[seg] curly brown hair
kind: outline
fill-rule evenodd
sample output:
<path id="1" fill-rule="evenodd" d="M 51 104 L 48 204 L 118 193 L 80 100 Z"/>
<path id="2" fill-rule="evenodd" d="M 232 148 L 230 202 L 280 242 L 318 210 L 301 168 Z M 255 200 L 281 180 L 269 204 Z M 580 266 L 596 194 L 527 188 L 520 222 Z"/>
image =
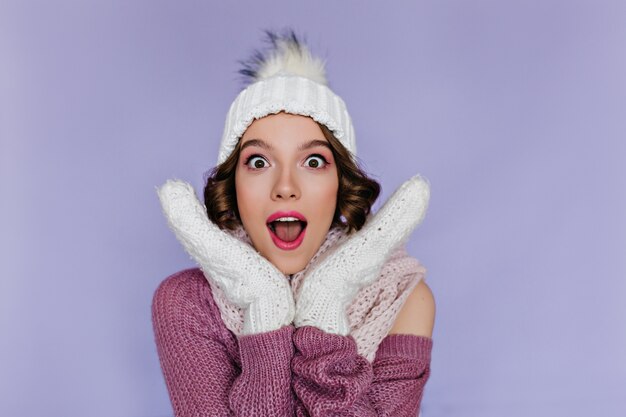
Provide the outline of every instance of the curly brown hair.
<path id="1" fill-rule="evenodd" d="M 381 189 L 380 184 L 373 179 L 369 178 L 353 160 L 349 152 L 325 125 L 317 123 L 331 146 L 332 153 L 337 165 L 339 184 L 337 198 L 337 204 L 331 227 L 340 226 L 346 228 L 349 234 L 362 228 L 373 204 L 379 196 Z M 235 184 L 235 172 L 240 154 L 241 141 L 239 141 L 230 156 L 222 163 L 209 171 L 204 190 L 204 201 L 209 219 L 223 229 L 233 230 L 242 224 L 237 206 Z"/>

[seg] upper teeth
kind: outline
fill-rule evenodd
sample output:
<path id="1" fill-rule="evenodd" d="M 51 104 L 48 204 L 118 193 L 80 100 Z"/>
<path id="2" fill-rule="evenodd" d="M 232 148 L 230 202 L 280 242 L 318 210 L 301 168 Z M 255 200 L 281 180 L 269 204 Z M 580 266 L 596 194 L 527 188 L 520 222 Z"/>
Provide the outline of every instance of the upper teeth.
<path id="1" fill-rule="evenodd" d="M 290 221 L 300 221 L 300 219 L 293 217 L 283 217 L 273 220 L 275 221 L 279 221 L 283 222 Z"/>

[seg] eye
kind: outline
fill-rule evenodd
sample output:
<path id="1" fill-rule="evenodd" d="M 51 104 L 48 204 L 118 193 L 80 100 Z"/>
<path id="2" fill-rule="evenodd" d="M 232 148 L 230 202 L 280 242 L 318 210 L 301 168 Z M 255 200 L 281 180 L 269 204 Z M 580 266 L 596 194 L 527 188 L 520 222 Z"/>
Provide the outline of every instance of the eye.
<path id="1" fill-rule="evenodd" d="M 317 154 L 316 155 L 312 155 L 307 158 L 308 159 L 306 160 L 310 162 L 305 162 L 305 166 L 312 168 L 324 168 L 328 163 L 324 157 L 321 155 Z M 320 164 L 324 165 L 320 167 Z M 311 159 L 314 158 L 316 159 Z M 317 162 L 320 161 L 322 162 Z"/>
<path id="2" fill-rule="evenodd" d="M 258 155 L 252 155 L 245 161 L 245 165 L 252 169 L 260 169 L 266 167 L 265 164 L 267 161 L 262 157 Z M 252 166 L 250 166 L 250 162 L 252 162 Z"/>

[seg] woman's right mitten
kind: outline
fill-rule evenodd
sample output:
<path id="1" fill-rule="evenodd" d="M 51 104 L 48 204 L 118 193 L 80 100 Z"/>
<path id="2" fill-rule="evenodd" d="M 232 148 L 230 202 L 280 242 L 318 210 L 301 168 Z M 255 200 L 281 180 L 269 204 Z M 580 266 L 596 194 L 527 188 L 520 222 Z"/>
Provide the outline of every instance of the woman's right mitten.
<path id="1" fill-rule="evenodd" d="M 248 244 L 223 231 L 208 218 L 205 207 L 198 199 L 191 185 L 179 180 L 169 180 L 157 190 L 163 211 L 170 227 L 187 252 L 198 264 L 207 277 L 213 280 L 231 302 L 245 310 L 244 319 L 243 334 L 255 334 L 275 330 L 291 323 L 295 312 L 295 306 L 290 285 L 286 276 Z"/>

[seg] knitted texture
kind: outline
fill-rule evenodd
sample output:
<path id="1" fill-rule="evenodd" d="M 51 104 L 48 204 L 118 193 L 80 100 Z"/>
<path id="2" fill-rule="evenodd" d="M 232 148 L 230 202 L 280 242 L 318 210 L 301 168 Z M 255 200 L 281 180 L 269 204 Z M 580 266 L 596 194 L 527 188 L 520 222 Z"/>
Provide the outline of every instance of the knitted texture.
<path id="1" fill-rule="evenodd" d="M 409 294 L 420 281 L 425 278 L 427 270 L 418 260 L 408 254 L 405 248 L 402 244 L 392 252 L 385 262 L 376 280 L 359 291 L 347 309 L 347 313 L 351 336 L 355 339 L 359 354 L 371 362 L 374 358 L 378 346 L 391 329 L 400 310 Z M 236 335 L 240 335 L 243 329 L 244 313 L 242 309 L 231 303 L 208 275 L 207 280 L 212 290 L 213 296 L 225 326 Z M 310 268 L 317 263 L 324 254 L 348 238 L 343 228 L 335 227 L 328 232 L 323 243 L 304 269 L 291 276 L 291 288 L 297 303 L 301 285 Z M 244 228 L 240 226 L 230 234 L 248 244 L 253 244 Z"/>
<path id="2" fill-rule="evenodd" d="M 353 126 L 344 101 L 326 86 L 304 77 L 291 75 L 278 75 L 268 79 L 257 82 L 241 91 L 229 108 L 217 160 L 218 165 L 225 161 L 232 152 L 239 139 L 254 120 L 283 111 L 292 114 L 307 116 L 328 127 L 339 141 L 352 155 L 356 155 L 356 144 Z"/>
<path id="3" fill-rule="evenodd" d="M 192 186 L 184 181 L 176 180 L 169 180 L 157 190 L 163 211 L 169 226 L 191 257 L 197 261 L 203 271 L 221 288 L 232 303 L 243 309 L 244 316 L 244 325 L 242 330 L 244 334 L 259 333 L 277 329 L 292 322 L 295 312 L 295 306 L 290 286 L 283 273 L 265 258 L 259 255 L 251 245 L 242 242 L 222 230 L 208 219 L 205 207 L 198 200 Z"/>
<path id="4" fill-rule="evenodd" d="M 330 333 L 349 335 L 351 330 L 347 309 L 359 290 L 375 281 L 390 254 L 405 242 L 410 233 L 424 218 L 430 195 L 428 182 L 418 174 L 401 185 L 376 214 L 370 214 L 363 228 L 351 236 L 346 236 L 331 250 L 319 251 L 307 266 L 306 277 L 295 293 L 281 272 L 265 258 L 257 254 L 249 240 L 245 242 L 220 229 L 207 218 L 203 204 L 199 202 L 191 185 L 179 180 L 169 180 L 157 190 L 168 224 L 191 257 L 197 261 L 208 280 L 222 291 L 218 293 L 235 306 L 243 309 L 243 327 L 236 333 L 249 334 L 275 330 L 293 321 L 296 327 L 313 326 Z M 364 356 L 371 360 L 374 351 L 363 351 Z"/>
<path id="5" fill-rule="evenodd" d="M 174 412 L 176 417 L 206 416 L 325 416 L 333 415 L 352 416 L 417 416 L 425 385 L 430 375 L 430 361 L 433 342 L 431 338 L 411 335 L 389 335 L 381 342 L 373 364 L 358 354 L 353 337 L 331 334 L 310 326 L 295 329 L 292 324 L 266 333 L 237 336 L 226 328 L 208 282 L 199 267 L 176 272 L 165 279 L 155 291 L 152 304 L 152 318 L 157 352 Z"/>
<path id="6" fill-rule="evenodd" d="M 429 185 L 420 175 L 416 175 L 401 185 L 376 214 L 370 214 L 363 228 L 337 246 L 335 250 L 326 252 L 319 262 L 305 278 L 298 295 L 294 323 L 296 327 L 311 325 L 330 333 L 345 335 L 349 334 L 350 328 L 346 314 L 346 307 L 351 303 L 359 289 L 371 283 L 377 278 L 386 259 L 397 246 L 404 243 L 412 231 L 424 218 L 429 199 Z"/>

